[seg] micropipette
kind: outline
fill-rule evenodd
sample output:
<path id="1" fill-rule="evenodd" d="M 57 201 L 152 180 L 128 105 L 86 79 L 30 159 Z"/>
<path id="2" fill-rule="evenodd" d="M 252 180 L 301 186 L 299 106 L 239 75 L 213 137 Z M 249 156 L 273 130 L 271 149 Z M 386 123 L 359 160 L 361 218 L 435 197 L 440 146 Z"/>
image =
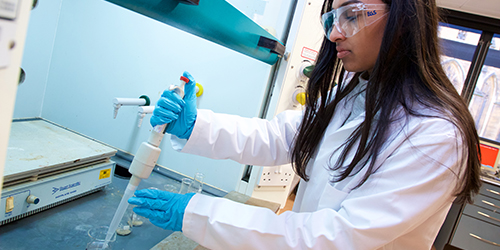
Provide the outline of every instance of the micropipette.
<path id="1" fill-rule="evenodd" d="M 155 166 L 161 151 L 159 147 L 163 137 L 167 124 L 163 124 L 154 127 L 147 142 L 143 142 L 140 146 L 129 168 L 129 171 L 132 175 L 112 220 L 105 238 L 105 246 L 110 241 L 120 222 L 128 206 L 128 199 L 132 197 L 139 184 L 142 179 L 147 179 Z M 181 76 L 181 86 L 170 85 L 169 90 L 175 91 L 182 99 L 184 96 L 184 85 L 189 82 L 188 78 Z"/>

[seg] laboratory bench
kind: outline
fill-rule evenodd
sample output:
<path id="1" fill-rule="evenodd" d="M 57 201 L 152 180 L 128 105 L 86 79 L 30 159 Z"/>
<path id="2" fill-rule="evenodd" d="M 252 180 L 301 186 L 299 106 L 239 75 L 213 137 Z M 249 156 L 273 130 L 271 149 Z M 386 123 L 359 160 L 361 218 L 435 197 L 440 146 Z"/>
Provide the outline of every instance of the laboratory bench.
<path id="1" fill-rule="evenodd" d="M 111 183 L 102 190 L 37 213 L 21 219 L 0 226 L 0 250 L 21 250 L 36 249 L 41 250 L 48 249 L 52 250 L 65 249 L 85 249 L 87 244 L 91 240 L 87 233 L 90 228 L 109 225 L 128 183 L 128 178 L 114 175 Z M 153 225 L 146 218 L 141 218 L 144 223 L 140 227 L 132 227 L 132 233 L 126 236 L 116 236 L 116 241 L 111 245 L 114 250 L 128 249 L 139 250 L 152 248 L 174 232 L 162 229 Z M 149 178 L 141 181 L 137 189 L 152 188 L 163 189 L 165 184 L 180 186 L 179 181 L 173 179 L 154 171 Z"/>
<path id="2" fill-rule="evenodd" d="M 0 250 L 23 250 L 36 249 L 40 250 L 79 249 L 85 249 L 91 239 L 88 235 L 88 230 L 94 227 L 109 226 L 129 180 L 128 167 L 128 162 L 119 157 L 112 157 L 112 161 L 122 163 L 116 165 L 112 182 L 101 190 L 96 192 L 12 222 L 0 226 Z M 142 216 L 143 225 L 132 228 L 132 233 L 125 236 L 116 235 L 116 241 L 112 243 L 112 250 L 140 250 L 144 249 L 159 250 L 207 250 L 186 237 L 180 232 L 165 230 L 155 226 Z M 280 204 L 250 197 L 234 191 L 227 193 L 210 186 L 204 186 L 202 194 L 217 197 L 221 197 L 244 204 L 268 208 L 277 214 Z M 149 178 L 142 180 L 137 189 L 154 188 L 164 190 L 166 184 L 172 185 L 179 189 L 180 185 L 179 177 L 169 171 L 156 166 Z"/>
<path id="3" fill-rule="evenodd" d="M 131 174 L 127 171 L 134 156 L 125 153 L 61 126 L 41 118 L 15 120 L 12 124 L 3 182 L 3 188 L 0 200 L 0 250 L 51 249 L 84 249 L 91 240 L 88 234 L 89 229 L 104 226 L 109 226 L 127 187 Z M 131 234 L 124 236 L 117 235 L 111 249 L 120 250 L 140 250 L 144 249 L 161 250 L 199 250 L 203 248 L 180 233 L 162 229 L 153 225 L 145 218 L 141 218 L 143 224 L 132 228 Z M 148 178 L 141 181 L 137 189 L 153 188 L 165 190 L 165 185 L 170 185 L 180 190 L 180 180 L 186 176 L 156 165 Z M 233 191 L 228 193 L 210 185 L 203 185 L 202 194 L 217 197 L 222 197 L 241 203 L 269 208 L 276 213 L 280 204 L 256 199 Z M 132 211 L 127 211 L 126 215 L 131 215 Z"/>
<path id="4" fill-rule="evenodd" d="M 500 250 L 500 183 L 499 179 L 482 176 L 482 186 L 478 195 L 475 196 L 473 204 L 453 204 L 435 242 L 435 246 L 437 250 L 455 250 L 459 249 L 468 250 Z"/>

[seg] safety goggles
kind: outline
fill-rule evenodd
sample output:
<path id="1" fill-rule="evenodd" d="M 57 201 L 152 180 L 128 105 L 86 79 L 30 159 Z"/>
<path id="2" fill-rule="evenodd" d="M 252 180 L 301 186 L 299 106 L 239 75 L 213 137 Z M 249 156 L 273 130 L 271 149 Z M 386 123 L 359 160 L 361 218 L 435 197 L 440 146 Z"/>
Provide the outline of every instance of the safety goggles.
<path id="1" fill-rule="evenodd" d="M 325 34 L 328 40 L 332 31 L 333 27 L 336 27 L 337 31 L 345 37 L 352 37 L 363 28 L 372 24 L 387 14 L 387 5 L 383 4 L 374 4 L 354 3 L 334 9 L 333 10 L 322 15 L 322 22 Z"/>

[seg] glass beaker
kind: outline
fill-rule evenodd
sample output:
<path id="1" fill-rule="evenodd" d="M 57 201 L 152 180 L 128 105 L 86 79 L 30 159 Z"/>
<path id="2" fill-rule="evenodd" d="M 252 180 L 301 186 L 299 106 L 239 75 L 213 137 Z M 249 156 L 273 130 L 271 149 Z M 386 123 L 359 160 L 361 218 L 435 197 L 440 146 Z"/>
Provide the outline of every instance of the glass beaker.
<path id="1" fill-rule="evenodd" d="M 138 215 L 132 210 L 130 214 L 130 216 L 128 216 L 129 220 L 128 223 L 130 226 L 137 227 L 142 225 L 143 223 L 143 222 L 140 216 Z M 137 206 L 132 206 L 132 208 L 135 207 Z"/>
<path id="2" fill-rule="evenodd" d="M 118 226 L 116 230 L 117 235 L 124 236 L 128 235 L 133 232 L 132 231 L 133 224 L 132 223 L 131 218 L 134 213 L 132 209 L 133 209 L 133 206 L 128 205 L 124 215 Z"/>
<path id="3" fill-rule="evenodd" d="M 191 184 L 192 186 L 193 180 L 187 177 L 182 179 L 181 186 L 179 190 L 179 194 L 185 194 L 189 192 L 190 190 Z"/>
<path id="4" fill-rule="evenodd" d="M 164 187 L 165 191 L 167 191 L 173 193 L 178 193 L 177 187 L 173 185 L 169 184 L 165 184 Z"/>
<path id="5" fill-rule="evenodd" d="M 189 189 L 188 193 L 192 193 L 190 192 L 197 193 L 201 193 L 203 188 L 203 182 L 204 176 L 202 173 L 198 172 L 197 172 L 194 177 L 194 179 Z"/>
<path id="6" fill-rule="evenodd" d="M 107 226 L 98 226 L 100 227 L 96 227 L 89 229 L 88 234 L 91 240 L 90 241 L 86 246 L 86 250 L 96 250 L 107 249 L 105 250 L 112 249 L 110 244 L 116 240 L 116 233 L 113 233 L 113 235 L 109 241 L 110 242 L 106 242 L 106 237 L 109 227 Z"/>

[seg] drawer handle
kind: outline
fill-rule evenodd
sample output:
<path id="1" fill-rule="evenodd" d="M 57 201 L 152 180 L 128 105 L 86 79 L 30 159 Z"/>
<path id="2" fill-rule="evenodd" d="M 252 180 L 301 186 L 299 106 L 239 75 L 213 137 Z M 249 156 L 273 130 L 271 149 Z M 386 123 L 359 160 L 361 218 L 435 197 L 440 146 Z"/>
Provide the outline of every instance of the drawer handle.
<path id="1" fill-rule="evenodd" d="M 500 192 L 494 191 L 495 190 L 485 189 L 489 192 L 500 196 Z"/>
<path id="2" fill-rule="evenodd" d="M 478 214 L 479 214 L 490 219 L 495 221 L 500 222 L 500 219 L 495 218 L 487 214 L 483 213 L 479 211 L 478 210 Z"/>
<path id="3" fill-rule="evenodd" d="M 471 233 L 469 233 L 470 237 L 471 235 L 472 237 L 484 242 L 495 246 L 500 246 L 500 244 L 484 239 L 478 236 Z"/>
<path id="4" fill-rule="evenodd" d="M 498 206 L 490 202 L 483 200 L 481 201 L 486 204 L 496 208 L 500 208 L 500 206 Z"/>

